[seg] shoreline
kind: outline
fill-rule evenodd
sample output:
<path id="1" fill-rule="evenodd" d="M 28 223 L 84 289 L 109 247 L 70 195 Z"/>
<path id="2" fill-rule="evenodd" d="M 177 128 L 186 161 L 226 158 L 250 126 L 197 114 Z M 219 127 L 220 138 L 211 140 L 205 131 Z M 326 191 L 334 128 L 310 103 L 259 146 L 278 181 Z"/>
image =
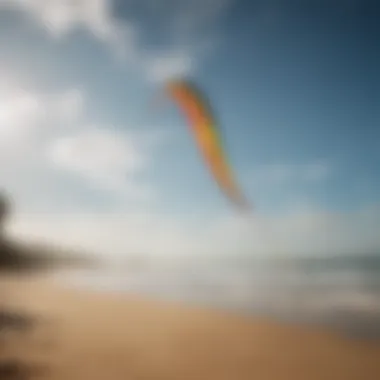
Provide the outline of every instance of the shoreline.
<path id="1" fill-rule="evenodd" d="M 68 281 L 59 276 L 56 281 L 67 289 L 76 289 L 92 292 L 104 296 L 116 294 L 123 296 L 136 296 L 142 299 L 158 300 L 164 303 L 172 303 L 186 307 L 199 308 L 255 319 L 261 318 L 291 325 L 302 325 L 312 328 L 320 328 L 331 331 L 352 339 L 380 341 L 380 310 L 377 298 L 372 300 L 365 294 L 355 292 L 350 295 L 349 291 L 340 298 L 336 294 L 332 296 L 331 292 L 321 299 L 322 293 L 309 292 L 304 288 L 277 288 L 267 289 L 259 287 L 259 291 L 255 290 L 254 284 L 250 285 L 252 297 L 247 292 L 242 297 L 235 299 L 221 289 L 210 291 L 206 284 L 199 283 L 196 277 L 192 283 L 187 283 L 188 279 L 168 279 L 146 273 L 129 276 L 115 276 L 111 273 L 98 272 L 88 276 L 72 278 Z M 233 283 L 229 289 L 224 285 L 226 291 L 233 289 Z M 261 291 L 260 298 L 255 297 L 257 293 Z"/>

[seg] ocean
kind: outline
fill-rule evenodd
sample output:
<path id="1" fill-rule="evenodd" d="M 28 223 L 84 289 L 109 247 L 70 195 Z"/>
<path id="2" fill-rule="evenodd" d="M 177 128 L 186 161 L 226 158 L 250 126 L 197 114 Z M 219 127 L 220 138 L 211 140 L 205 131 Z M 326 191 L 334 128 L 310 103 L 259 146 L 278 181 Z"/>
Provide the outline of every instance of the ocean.
<path id="1" fill-rule="evenodd" d="M 323 325 L 330 327 L 359 338 L 380 339 L 380 254 L 362 255 L 353 256 L 302 258 L 288 258 L 284 260 L 261 260 L 244 257 L 222 257 L 182 259 L 176 258 L 154 261 L 146 260 L 139 268 L 126 265 L 94 271 L 77 272 L 58 276 L 69 286 L 90 288 L 97 291 L 147 295 L 168 300 L 247 314 L 269 316 L 290 322 Z"/>

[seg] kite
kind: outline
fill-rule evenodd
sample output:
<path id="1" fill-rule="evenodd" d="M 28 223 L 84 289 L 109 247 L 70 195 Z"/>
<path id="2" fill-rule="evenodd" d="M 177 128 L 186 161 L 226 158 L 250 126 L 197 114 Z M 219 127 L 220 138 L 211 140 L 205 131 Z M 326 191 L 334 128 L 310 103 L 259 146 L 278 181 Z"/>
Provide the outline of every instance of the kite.
<path id="1" fill-rule="evenodd" d="M 166 83 L 165 87 L 165 91 L 168 95 L 180 109 L 187 120 L 188 124 L 198 146 L 198 148 L 209 170 L 220 188 L 224 193 L 232 202 L 236 206 L 240 209 L 246 211 L 251 208 L 236 183 L 231 169 L 229 165 L 223 143 L 222 137 L 209 103 L 204 94 L 199 90 L 195 84 L 187 80 L 173 80 Z"/>

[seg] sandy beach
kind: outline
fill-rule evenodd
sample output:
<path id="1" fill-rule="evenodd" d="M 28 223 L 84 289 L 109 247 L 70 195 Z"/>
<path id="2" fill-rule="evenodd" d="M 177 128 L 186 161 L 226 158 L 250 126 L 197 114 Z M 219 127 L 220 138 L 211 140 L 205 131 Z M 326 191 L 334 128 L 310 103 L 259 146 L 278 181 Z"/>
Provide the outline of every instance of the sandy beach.
<path id="1" fill-rule="evenodd" d="M 7 290 L 9 307 L 42 317 L 41 323 L 27 333 L 12 333 L 1 337 L 1 359 L 16 360 L 23 364 L 40 366 L 41 370 L 34 378 L 85 380 L 109 379 L 116 380 L 236 380 L 285 380 L 304 379 L 343 380 L 356 379 L 365 380 L 380 378 L 380 346 L 369 342 L 351 340 L 327 331 L 293 325 L 286 325 L 267 320 L 247 318 L 222 312 L 182 306 L 130 295 L 111 295 L 66 289 L 46 279 L 12 280 L 1 280 L 1 287 Z"/>

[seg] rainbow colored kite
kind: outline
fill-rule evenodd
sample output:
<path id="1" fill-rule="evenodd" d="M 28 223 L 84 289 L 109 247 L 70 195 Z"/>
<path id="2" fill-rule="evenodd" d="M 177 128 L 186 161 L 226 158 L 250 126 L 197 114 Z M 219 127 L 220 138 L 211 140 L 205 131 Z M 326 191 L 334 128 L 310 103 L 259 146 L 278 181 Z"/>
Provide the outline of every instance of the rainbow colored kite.
<path id="1" fill-rule="evenodd" d="M 198 88 L 194 84 L 187 80 L 175 80 L 167 82 L 164 89 L 179 107 L 186 118 L 207 166 L 211 172 L 220 188 L 231 201 L 239 208 L 246 211 L 250 209 L 249 204 L 239 189 L 235 181 L 223 147 L 223 142 L 214 116 L 208 101 Z"/>

